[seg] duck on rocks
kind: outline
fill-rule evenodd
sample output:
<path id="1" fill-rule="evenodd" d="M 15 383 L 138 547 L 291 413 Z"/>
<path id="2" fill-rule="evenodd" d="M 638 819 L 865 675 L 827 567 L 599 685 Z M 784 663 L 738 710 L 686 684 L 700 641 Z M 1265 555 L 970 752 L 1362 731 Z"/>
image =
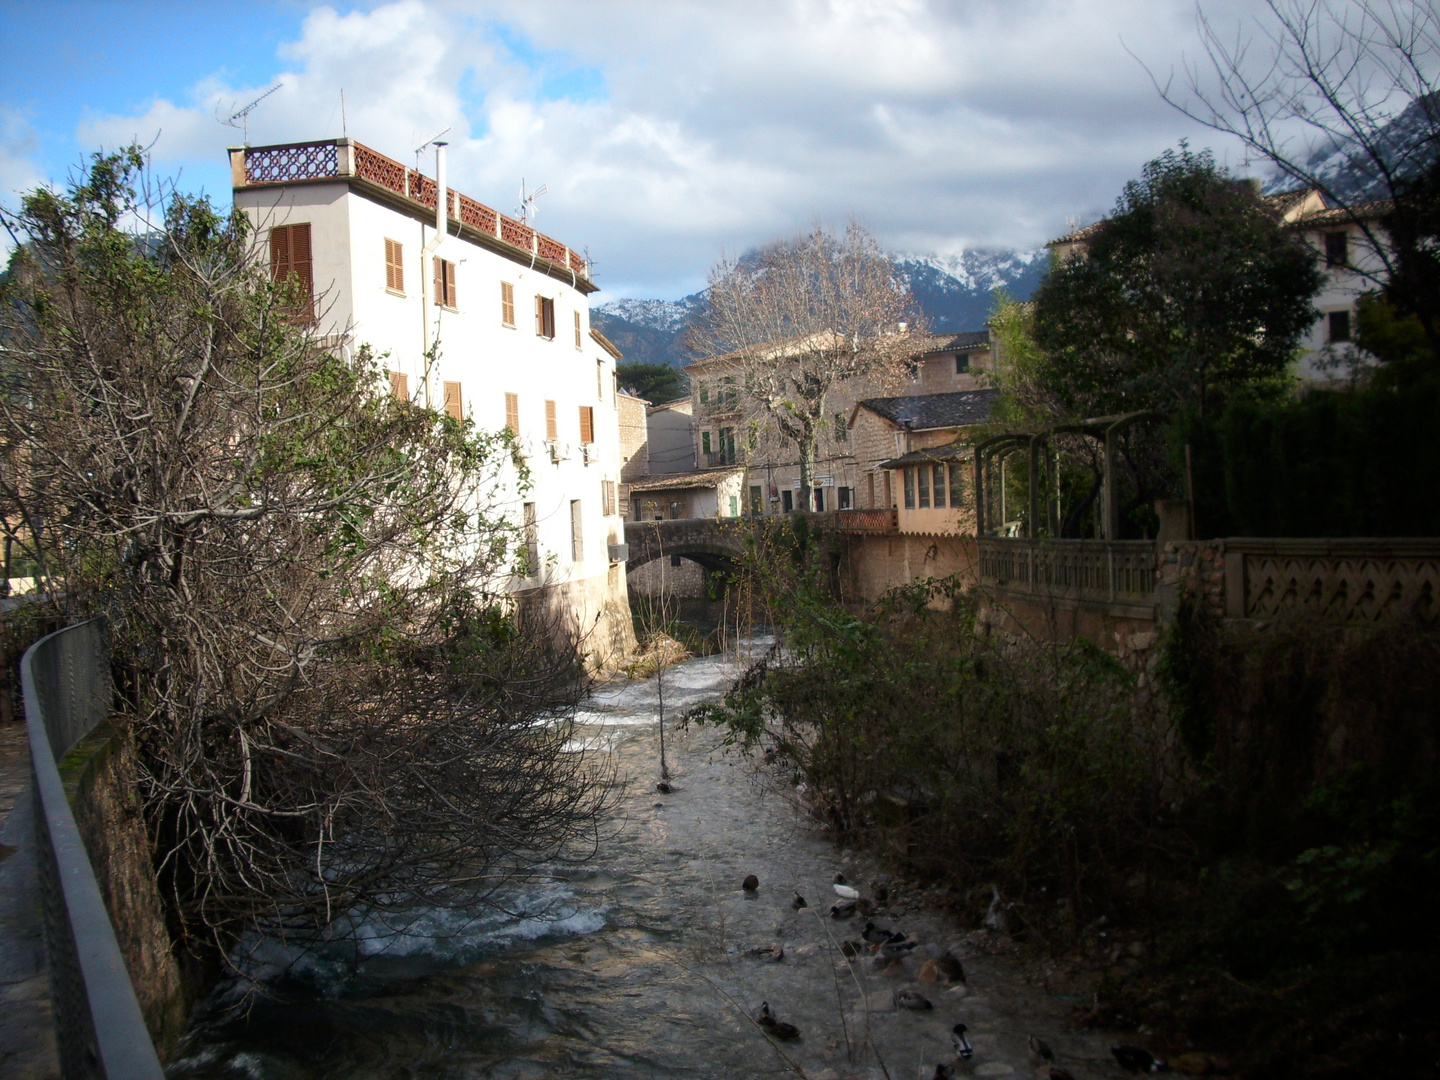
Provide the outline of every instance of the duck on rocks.
<path id="1" fill-rule="evenodd" d="M 758 888 L 759 883 L 757 875 L 749 874 L 744 879 L 742 883 L 742 889 L 748 893 L 754 893 Z"/>
<path id="2" fill-rule="evenodd" d="M 900 959 L 913 951 L 919 943 L 913 940 L 892 941 L 877 946 L 880 955 L 888 959 Z"/>
<path id="3" fill-rule="evenodd" d="M 853 901 L 840 901 L 830 907 L 830 915 L 832 919 L 846 919 L 854 916 L 857 907 Z"/>
<path id="4" fill-rule="evenodd" d="M 766 1002 L 762 1002 L 756 1021 L 767 1033 L 778 1039 L 785 1040 L 791 1040 L 799 1038 L 800 1030 L 792 1024 L 778 1020 Z"/>
<path id="5" fill-rule="evenodd" d="M 934 960 L 935 968 L 938 976 L 951 983 L 966 983 L 966 976 L 960 960 L 947 950 Z"/>
<path id="6" fill-rule="evenodd" d="M 1152 1073 L 1169 1072 L 1170 1068 L 1164 1061 L 1155 1057 L 1149 1052 L 1141 1048 L 1125 1045 L 1112 1047 L 1112 1054 L 1121 1067 L 1132 1073 Z"/>
<path id="7" fill-rule="evenodd" d="M 785 953 L 782 945 L 777 943 L 769 946 L 758 946 L 747 950 L 745 955 L 751 958 L 769 962 L 778 962 L 784 959 Z"/>
<path id="8" fill-rule="evenodd" d="M 967 1035 L 968 1027 L 963 1023 L 956 1023 L 952 1028 L 951 1040 L 954 1051 L 957 1058 L 963 1060 L 971 1058 L 973 1054 L 973 1048 L 968 1040 Z"/>
<path id="9" fill-rule="evenodd" d="M 862 932 L 862 937 L 871 944 L 876 945 L 906 940 L 906 934 L 892 931 L 878 926 L 871 921 L 867 921 Z"/>
<path id="10" fill-rule="evenodd" d="M 864 950 L 864 943 L 851 940 L 846 940 L 841 942 L 840 948 L 843 955 L 848 959 L 853 959 L 861 955 Z"/>
<path id="11" fill-rule="evenodd" d="M 857 901 L 862 897 L 858 890 L 846 884 L 837 883 L 833 885 L 834 892 L 843 900 Z"/>
<path id="12" fill-rule="evenodd" d="M 671 794 L 674 790 L 673 785 L 664 779 L 656 783 L 656 790 L 663 794 Z"/>
<path id="13" fill-rule="evenodd" d="M 933 1009 L 933 1004 L 920 992 L 911 988 L 902 988 L 894 991 L 892 995 L 895 1005 L 899 1008 L 920 1011 Z"/>
<path id="14" fill-rule="evenodd" d="M 795 891 L 790 905 L 792 909 L 798 911 L 808 906 L 806 899 L 797 891 Z"/>
<path id="15" fill-rule="evenodd" d="M 1054 1064 L 1055 1058 L 1054 1052 L 1044 1040 L 1032 1034 L 1028 1040 L 1030 1054 L 1029 1063 L 1032 1069 L 1040 1070 Z"/>

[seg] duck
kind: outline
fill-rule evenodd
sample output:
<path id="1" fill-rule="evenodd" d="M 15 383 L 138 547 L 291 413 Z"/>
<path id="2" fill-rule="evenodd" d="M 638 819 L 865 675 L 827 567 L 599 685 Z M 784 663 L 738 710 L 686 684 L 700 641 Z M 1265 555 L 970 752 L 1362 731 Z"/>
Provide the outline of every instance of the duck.
<path id="1" fill-rule="evenodd" d="M 876 905 L 870 900 L 862 896 L 855 901 L 857 913 L 868 918 L 877 913 Z"/>
<path id="2" fill-rule="evenodd" d="M 844 885 L 848 882 L 843 872 L 837 871 L 832 879 L 834 884 Z"/>
<path id="3" fill-rule="evenodd" d="M 956 1074 L 953 1065 L 941 1062 L 936 1064 L 934 1072 L 930 1080 L 953 1080 Z"/>
<path id="4" fill-rule="evenodd" d="M 1163 1060 L 1155 1058 L 1152 1054 L 1141 1048 L 1125 1045 L 1112 1047 L 1112 1054 L 1121 1067 L 1132 1073 L 1157 1073 L 1170 1071 L 1169 1067 Z"/>
<path id="5" fill-rule="evenodd" d="M 1055 1057 L 1053 1049 L 1043 1040 L 1033 1034 L 1029 1036 L 1028 1043 L 1030 1052 L 1029 1063 L 1032 1069 L 1039 1070 L 1054 1063 Z"/>
<path id="6" fill-rule="evenodd" d="M 898 959 L 910 953 L 919 943 L 913 940 L 903 940 L 899 941 L 892 941 L 882 944 L 877 948 L 880 955 L 888 959 Z"/>
<path id="7" fill-rule="evenodd" d="M 784 947 L 777 943 L 769 946 L 758 946 L 747 950 L 745 955 L 752 958 L 770 962 L 778 962 L 784 959 Z"/>
<path id="8" fill-rule="evenodd" d="M 864 946 L 862 942 L 858 942 L 851 940 L 846 940 L 841 942 L 840 948 L 843 955 L 850 960 L 862 955 L 864 950 Z"/>
<path id="9" fill-rule="evenodd" d="M 792 909 L 798 911 L 808 906 L 806 899 L 797 891 L 795 891 L 790 905 Z"/>
<path id="10" fill-rule="evenodd" d="M 834 892 L 842 899 L 852 901 L 858 901 L 861 897 L 859 891 L 848 885 L 838 883 L 833 885 Z"/>
<path id="11" fill-rule="evenodd" d="M 933 1004 L 922 994 L 917 990 L 909 988 L 895 990 L 892 995 L 895 1005 L 900 1008 L 920 1011 L 933 1009 Z"/>
<path id="12" fill-rule="evenodd" d="M 756 1021 L 766 1032 L 779 1039 L 788 1040 L 798 1038 L 800 1034 L 799 1029 L 791 1024 L 778 1020 L 770 1009 L 767 1002 L 762 1002 Z"/>
<path id="13" fill-rule="evenodd" d="M 758 888 L 759 882 L 757 876 L 753 874 L 749 874 L 744 879 L 742 883 L 742 888 L 745 892 L 754 893 Z"/>
<path id="14" fill-rule="evenodd" d="M 947 951 L 935 959 L 935 966 L 937 974 L 950 982 L 966 983 L 966 976 L 960 961 L 951 953 Z"/>
<path id="15" fill-rule="evenodd" d="M 971 1058 L 973 1054 L 973 1049 L 966 1035 L 968 1028 L 964 1023 L 956 1023 L 952 1028 L 951 1042 L 957 1058 L 963 1060 Z"/>
<path id="16" fill-rule="evenodd" d="M 656 784 L 656 790 L 663 794 L 669 794 L 673 792 L 674 788 L 668 781 L 662 780 Z"/>
<path id="17" fill-rule="evenodd" d="M 877 945 L 891 941 L 893 936 L 892 932 L 884 928 L 876 926 L 873 922 L 867 921 L 862 931 L 862 938 L 869 943 Z M 900 935 L 902 940 L 904 935 Z"/>
<path id="18" fill-rule="evenodd" d="M 855 913 L 856 909 L 854 902 L 848 901 L 842 901 L 833 905 L 830 909 L 830 916 L 834 919 L 844 919 L 852 917 Z"/>

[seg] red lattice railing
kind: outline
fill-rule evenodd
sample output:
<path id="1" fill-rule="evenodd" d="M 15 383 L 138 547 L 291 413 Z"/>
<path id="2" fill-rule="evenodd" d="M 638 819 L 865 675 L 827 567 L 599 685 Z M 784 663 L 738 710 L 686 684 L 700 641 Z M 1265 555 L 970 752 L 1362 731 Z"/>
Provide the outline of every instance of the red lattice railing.
<path id="1" fill-rule="evenodd" d="M 507 242 L 528 251 L 534 251 L 532 241 L 535 234 L 533 230 L 528 227 L 505 216 L 501 215 L 501 238 Z"/>
<path id="2" fill-rule="evenodd" d="M 252 184 L 289 182 L 297 180 L 331 178 L 339 174 L 337 150 L 333 142 L 274 147 L 247 148 L 245 152 L 246 181 Z"/>
<path id="3" fill-rule="evenodd" d="M 334 140 L 285 146 L 247 148 L 244 153 L 246 184 L 277 184 L 300 180 L 337 178 L 341 176 L 339 146 Z M 584 257 L 562 244 L 458 192 L 447 189 L 447 212 L 465 225 L 492 236 L 497 235 L 506 242 L 584 276 L 587 269 Z M 437 181 L 361 144 L 351 143 L 351 174 L 409 199 L 432 210 L 436 207 Z"/>
<path id="4" fill-rule="evenodd" d="M 410 198 L 432 209 L 436 208 L 437 186 L 435 181 L 412 169 L 407 169 L 407 180 L 408 194 Z"/>
<path id="5" fill-rule="evenodd" d="M 459 207 L 459 219 L 465 224 L 491 235 L 495 235 L 498 218 L 497 212 L 463 195 L 458 195 Z"/>
<path id="6" fill-rule="evenodd" d="M 537 233 L 536 236 L 537 246 L 536 250 L 539 256 L 561 265 L 565 265 L 566 259 L 566 249 L 563 245 L 548 237 Z"/>
<path id="7" fill-rule="evenodd" d="M 356 142 L 353 147 L 355 175 L 402 195 L 406 194 L 406 170 L 403 165 Z"/>

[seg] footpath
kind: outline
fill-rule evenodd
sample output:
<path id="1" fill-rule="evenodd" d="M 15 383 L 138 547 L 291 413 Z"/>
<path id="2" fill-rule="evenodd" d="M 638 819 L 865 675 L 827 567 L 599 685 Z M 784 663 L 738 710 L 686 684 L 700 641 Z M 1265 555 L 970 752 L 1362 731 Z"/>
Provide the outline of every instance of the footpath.
<path id="1" fill-rule="evenodd" d="M 26 730 L 23 723 L 0 724 L 0 1080 L 58 1080 L 59 1075 L 44 949 L 40 891 L 34 837 L 34 807 L 30 778 Z"/>

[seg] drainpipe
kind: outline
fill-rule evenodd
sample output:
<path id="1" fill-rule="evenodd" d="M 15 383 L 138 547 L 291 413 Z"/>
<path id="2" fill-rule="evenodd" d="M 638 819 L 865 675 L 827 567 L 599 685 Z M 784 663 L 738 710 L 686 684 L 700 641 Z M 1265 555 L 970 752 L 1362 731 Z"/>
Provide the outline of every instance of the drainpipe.
<path id="1" fill-rule="evenodd" d="M 430 318 L 433 266 L 431 260 L 446 238 L 448 226 L 446 151 L 447 142 L 437 140 L 434 144 L 436 149 L 437 197 L 435 235 L 422 249 L 421 283 L 422 293 L 422 345 L 424 404 L 427 409 L 432 407 L 432 368 Z"/>

